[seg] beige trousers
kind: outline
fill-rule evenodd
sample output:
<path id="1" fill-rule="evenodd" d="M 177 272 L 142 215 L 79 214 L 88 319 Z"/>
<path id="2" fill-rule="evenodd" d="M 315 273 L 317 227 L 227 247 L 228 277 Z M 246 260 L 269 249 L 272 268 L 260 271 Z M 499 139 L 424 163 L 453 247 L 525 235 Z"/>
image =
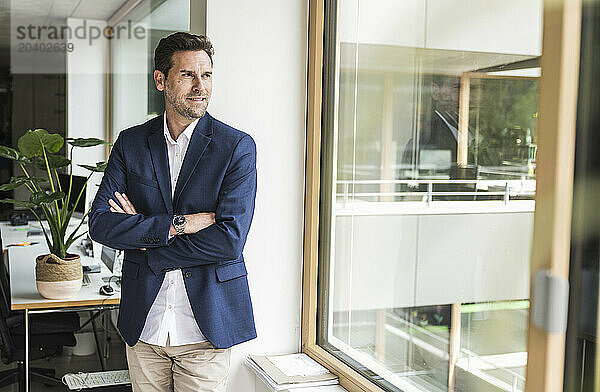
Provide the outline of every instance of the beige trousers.
<path id="1" fill-rule="evenodd" d="M 132 347 L 126 344 L 126 352 L 133 392 L 165 392 L 169 391 L 182 392 L 200 391 L 205 392 L 225 392 L 229 369 L 231 349 L 217 349 L 209 342 L 179 346 L 170 346 L 167 339 L 167 346 L 163 347 L 152 345 L 139 341 Z"/>

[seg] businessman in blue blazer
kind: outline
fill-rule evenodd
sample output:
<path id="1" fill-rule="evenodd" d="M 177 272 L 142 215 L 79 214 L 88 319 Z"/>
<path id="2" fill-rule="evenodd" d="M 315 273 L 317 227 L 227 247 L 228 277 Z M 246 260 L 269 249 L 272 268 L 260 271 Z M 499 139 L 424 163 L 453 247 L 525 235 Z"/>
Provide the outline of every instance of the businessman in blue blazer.
<path id="1" fill-rule="evenodd" d="M 256 337 L 246 269 L 242 253 L 253 215 L 256 190 L 256 146 L 250 136 L 211 117 L 206 111 L 212 90 L 213 47 L 207 37 L 183 33 L 176 33 L 160 40 L 155 52 L 154 78 L 157 89 L 165 94 L 165 114 L 121 132 L 114 145 L 99 189 L 92 206 L 89 221 L 90 234 L 94 240 L 113 248 L 125 250 L 122 272 L 122 289 L 118 328 L 127 343 L 127 357 L 134 391 L 225 391 L 229 367 L 230 347 Z"/>

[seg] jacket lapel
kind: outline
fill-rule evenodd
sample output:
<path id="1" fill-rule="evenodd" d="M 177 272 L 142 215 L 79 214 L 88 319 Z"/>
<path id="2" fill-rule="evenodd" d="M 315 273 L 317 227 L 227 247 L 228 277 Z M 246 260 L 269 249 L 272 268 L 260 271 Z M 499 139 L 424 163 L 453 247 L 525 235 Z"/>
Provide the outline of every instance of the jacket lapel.
<path id="1" fill-rule="evenodd" d="M 190 141 L 188 147 L 177 181 L 173 201 L 173 205 L 177 207 L 180 196 L 211 140 L 212 128 L 212 118 L 207 112 L 198 122 L 195 128 Z"/>
<path id="2" fill-rule="evenodd" d="M 153 126 L 153 132 L 148 137 L 148 141 L 151 153 L 154 169 L 161 193 L 166 207 L 169 214 L 173 214 L 173 209 L 170 173 L 169 168 L 166 143 L 163 132 L 163 116 L 159 116 L 160 120 L 155 122 Z"/>

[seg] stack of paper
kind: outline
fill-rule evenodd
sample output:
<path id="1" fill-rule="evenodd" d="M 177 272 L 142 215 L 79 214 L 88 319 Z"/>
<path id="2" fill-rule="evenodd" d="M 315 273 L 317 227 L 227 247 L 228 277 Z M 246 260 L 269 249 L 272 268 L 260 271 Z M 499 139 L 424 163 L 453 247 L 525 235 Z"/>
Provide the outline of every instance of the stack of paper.
<path id="1" fill-rule="evenodd" d="M 297 388 L 330 385 L 334 385 L 338 384 L 338 377 L 331 373 L 325 368 L 305 354 L 290 354 L 286 355 L 265 356 L 263 355 L 250 355 L 246 360 L 246 365 L 255 372 L 258 377 L 274 391 L 279 391 Z"/>

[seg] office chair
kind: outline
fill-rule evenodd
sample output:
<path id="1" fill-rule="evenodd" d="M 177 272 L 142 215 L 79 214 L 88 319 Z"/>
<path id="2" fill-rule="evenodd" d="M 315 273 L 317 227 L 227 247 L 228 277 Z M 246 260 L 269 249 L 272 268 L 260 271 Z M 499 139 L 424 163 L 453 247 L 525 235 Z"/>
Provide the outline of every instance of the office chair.
<path id="1" fill-rule="evenodd" d="M 20 391 L 24 390 L 24 354 L 25 350 L 24 343 L 24 312 L 10 310 L 10 290 L 8 270 L 4 261 L 4 257 L 0 257 L 0 359 L 6 364 L 17 362 L 17 368 L 0 372 L 0 388 L 18 382 Z M 75 313 L 53 313 L 49 314 L 37 314 L 30 316 L 30 361 L 41 358 L 48 358 L 59 354 L 64 346 L 72 346 L 76 344 L 74 334 L 79 328 L 79 316 Z M 63 385 L 61 381 L 54 377 L 55 369 L 35 368 L 30 367 L 31 382 L 37 381 L 49 385 Z M 0 235 L 0 250 L 2 245 L 2 240 Z"/>

